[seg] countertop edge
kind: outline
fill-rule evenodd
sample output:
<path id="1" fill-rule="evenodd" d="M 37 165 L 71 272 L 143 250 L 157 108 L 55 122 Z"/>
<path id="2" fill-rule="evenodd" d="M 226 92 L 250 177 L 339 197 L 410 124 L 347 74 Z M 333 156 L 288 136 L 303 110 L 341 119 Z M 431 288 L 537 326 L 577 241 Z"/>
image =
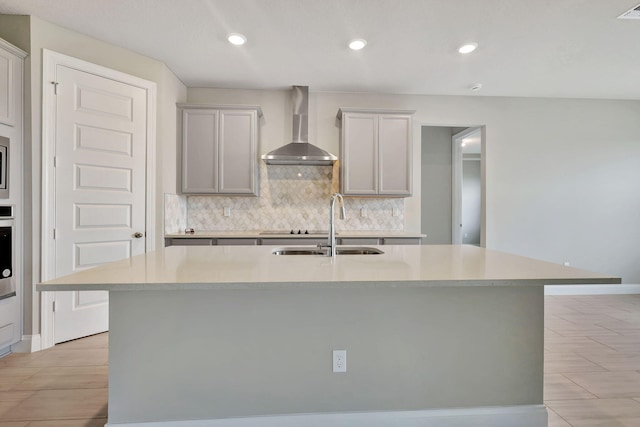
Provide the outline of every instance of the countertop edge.
<path id="1" fill-rule="evenodd" d="M 273 256 L 272 248 L 259 246 L 187 246 L 164 248 L 88 269 L 50 280 L 41 280 L 36 285 L 36 291 L 102 290 L 113 291 L 143 291 L 249 289 L 257 290 L 280 289 L 343 289 L 481 287 L 537 287 L 547 285 L 587 285 L 618 284 L 622 282 L 621 277 L 589 271 L 468 245 L 396 245 L 380 246 L 384 254 L 375 256 L 349 255 L 330 257 L 321 256 L 295 257 Z"/>
<path id="2" fill-rule="evenodd" d="M 612 285 L 621 284 L 621 279 L 616 277 L 605 277 L 594 279 L 511 279 L 489 280 L 450 280 L 446 279 L 422 281 L 414 280 L 386 281 L 356 281 L 282 282 L 237 282 L 215 283 L 129 283 L 125 284 L 103 283 L 79 284 L 48 284 L 36 283 L 36 290 L 41 292 L 60 291 L 92 290 L 115 291 L 173 291 L 196 290 L 265 290 L 288 289 L 328 289 L 401 288 L 431 288 L 454 287 L 524 287 L 554 285 Z"/>

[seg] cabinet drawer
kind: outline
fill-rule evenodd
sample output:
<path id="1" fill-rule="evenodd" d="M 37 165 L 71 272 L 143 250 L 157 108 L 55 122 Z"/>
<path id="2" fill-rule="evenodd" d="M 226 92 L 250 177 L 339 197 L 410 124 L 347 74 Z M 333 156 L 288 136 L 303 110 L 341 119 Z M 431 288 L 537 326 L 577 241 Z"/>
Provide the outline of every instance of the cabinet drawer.
<path id="1" fill-rule="evenodd" d="M 214 244 L 213 239 L 209 238 L 172 238 L 170 239 L 166 239 L 166 246 L 210 246 Z"/>
<path id="2" fill-rule="evenodd" d="M 420 245 L 421 243 L 421 238 L 385 238 L 381 240 L 383 240 L 383 244 L 388 245 Z"/>
<path id="3" fill-rule="evenodd" d="M 258 245 L 258 240 L 249 238 L 217 238 L 217 245 L 230 246 L 256 245 Z"/>
<path id="4" fill-rule="evenodd" d="M 375 238 L 340 238 L 339 240 L 339 244 L 342 245 L 358 245 L 356 246 L 365 245 L 378 245 L 380 244 L 379 239 Z"/>
<path id="5" fill-rule="evenodd" d="M 8 346 L 14 343 L 14 323 L 10 323 L 1 327 L 0 328 L 0 349 Z"/>
<path id="6" fill-rule="evenodd" d="M 281 246 L 300 245 L 307 245 L 316 246 L 319 244 L 326 244 L 328 240 L 325 238 L 293 238 L 289 239 L 285 238 L 270 238 L 266 239 L 265 238 L 261 239 L 261 245 L 277 245 Z"/>

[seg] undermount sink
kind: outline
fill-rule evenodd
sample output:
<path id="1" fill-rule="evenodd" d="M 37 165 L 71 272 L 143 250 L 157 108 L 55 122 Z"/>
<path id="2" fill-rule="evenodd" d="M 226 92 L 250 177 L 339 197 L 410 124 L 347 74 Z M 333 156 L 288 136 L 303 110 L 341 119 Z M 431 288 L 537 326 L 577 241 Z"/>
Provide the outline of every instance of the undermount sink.
<path id="1" fill-rule="evenodd" d="M 325 256 L 327 253 L 327 248 L 309 247 L 285 247 L 281 248 L 277 248 L 272 251 L 272 254 L 277 255 L 318 255 Z M 384 253 L 382 250 L 371 247 L 336 247 L 336 255 L 375 255 Z"/>
<path id="2" fill-rule="evenodd" d="M 335 252 L 339 255 L 375 255 L 385 253 L 381 250 L 376 248 L 368 247 L 337 247 Z"/>

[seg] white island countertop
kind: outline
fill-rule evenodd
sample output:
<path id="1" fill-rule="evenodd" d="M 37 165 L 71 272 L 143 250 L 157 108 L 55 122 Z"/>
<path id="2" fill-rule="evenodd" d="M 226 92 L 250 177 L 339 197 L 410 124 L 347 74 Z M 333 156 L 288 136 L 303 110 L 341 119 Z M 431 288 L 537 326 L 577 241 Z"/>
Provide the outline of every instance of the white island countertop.
<path id="1" fill-rule="evenodd" d="M 621 278 L 467 245 L 390 245 L 377 247 L 385 252 L 380 255 L 339 255 L 334 258 L 315 255 L 272 255 L 273 246 L 217 246 L 195 247 L 174 246 L 104 265 L 38 284 L 37 291 L 92 290 L 190 290 L 292 288 L 390 287 L 515 286 L 538 286 L 556 284 L 619 284 Z"/>

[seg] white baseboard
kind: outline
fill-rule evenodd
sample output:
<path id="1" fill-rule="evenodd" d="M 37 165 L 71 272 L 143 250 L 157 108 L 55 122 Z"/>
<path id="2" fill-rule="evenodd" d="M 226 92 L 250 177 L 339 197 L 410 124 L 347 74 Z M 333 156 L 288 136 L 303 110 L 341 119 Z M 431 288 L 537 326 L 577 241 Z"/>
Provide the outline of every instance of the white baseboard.
<path id="1" fill-rule="evenodd" d="M 310 414 L 305 414 L 202 420 L 168 421 L 133 423 L 107 423 L 105 427 L 290 427 L 359 427 L 363 426 L 372 427 L 533 427 L 547 427 L 548 420 L 545 405 L 523 405 L 521 406 L 443 409 L 416 411 Z"/>
<path id="2" fill-rule="evenodd" d="M 545 295 L 595 295 L 618 294 L 640 294 L 640 284 L 615 284 L 611 285 L 551 285 L 545 286 Z"/>
<path id="3" fill-rule="evenodd" d="M 15 344 L 11 346 L 12 352 L 19 353 L 30 353 L 42 350 L 41 343 L 41 337 L 38 333 L 37 335 L 23 335 L 22 340 Z"/>

